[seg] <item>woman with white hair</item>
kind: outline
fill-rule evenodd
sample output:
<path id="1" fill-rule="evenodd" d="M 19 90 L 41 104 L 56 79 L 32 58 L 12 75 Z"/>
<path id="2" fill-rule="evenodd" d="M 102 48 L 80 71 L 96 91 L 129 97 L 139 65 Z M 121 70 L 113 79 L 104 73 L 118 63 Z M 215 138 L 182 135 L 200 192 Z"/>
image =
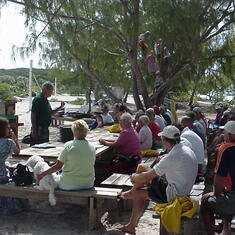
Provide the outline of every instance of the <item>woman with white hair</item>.
<path id="1" fill-rule="evenodd" d="M 139 119 L 139 124 L 141 128 L 140 127 L 139 135 L 141 147 L 141 150 L 146 150 L 151 149 L 152 145 L 152 133 L 149 127 L 148 128 L 149 119 L 147 115 L 141 115 Z"/>
<path id="2" fill-rule="evenodd" d="M 109 146 L 115 149 L 117 154 L 114 159 L 113 163 L 117 163 L 122 158 L 123 162 L 127 163 L 127 161 L 130 161 L 134 164 L 127 165 L 129 164 L 120 164 L 120 165 L 119 169 L 113 168 L 110 170 L 114 172 L 132 173 L 127 171 L 131 168 L 130 172 L 131 171 L 135 171 L 135 170 L 140 159 L 140 142 L 139 137 L 132 125 L 132 116 L 128 113 L 124 113 L 120 118 L 120 125 L 122 129 L 122 130 L 117 140 L 107 139 L 100 139 L 99 142 L 105 146 Z M 133 160 L 131 156 L 135 156 L 135 160 L 133 157 Z"/>
<path id="3" fill-rule="evenodd" d="M 53 173 L 62 169 L 62 173 L 59 180 L 58 185 L 60 189 L 67 190 L 75 190 L 88 189 L 94 187 L 95 173 L 94 167 L 96 155 L 96 151 L 94 146 L 86 140 L 88 130 L 88 126 L 86 122 L 82 120 L 76 120 L 72 125 L 72 131 L 74 136 L 74 140 L 66 143 L 64 148 L 60 154 L 56 162 L 52 167 L 38 175 L 38 180 L 42 179 L 46 175 Z"/>

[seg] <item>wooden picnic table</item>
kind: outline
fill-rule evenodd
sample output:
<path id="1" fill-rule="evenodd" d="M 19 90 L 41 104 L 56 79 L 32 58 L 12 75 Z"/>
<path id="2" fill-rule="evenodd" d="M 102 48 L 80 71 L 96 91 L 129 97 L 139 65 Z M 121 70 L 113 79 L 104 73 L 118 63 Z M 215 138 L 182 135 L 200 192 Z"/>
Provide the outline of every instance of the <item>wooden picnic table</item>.
<path id="1" fill-rule="evenodd" d="M 63 125 L 65 121 L 72 122 L 76 121 L 77 120 L 79 119 L 77 118 L 76 118 L 64 115 L 62 116 L 58 116 L 54 115 L 53 117 L 52 115 L 52 122 L 51 124 L 52 126 L 56 126 Z M 94 119 L 90 118 L 82 118 L 82 120 L 84 120 L 87 124 L 91 124 L 92 123 Z"/>
<path id="2" fill-rule="evenodd" d="M 109 168 L 112 160 L 113 154 L 114 154 L 113 149 L 108 146 L 101 145 L 99 142 L 99 138 L 113 139 L 117 138 L 117 134 L 109 133 L 108 131 L 108 127 L 104 127 L 102 128 L 98 128 L 89 132 L 86 139 L 90 142 L 93 143 L 96 148 L 95 174 L 96 176 L 95 185 L 99 185 L 103 180 L 110 176 Z M 15 164 L 20 162 L 23 160 L 27 160 L 30 156 L 37 155 L 41 156 L 42 157 L 46 160 L 48 161 L 55 162 L 63 148 L 64 148 L 64 143 L 62 142 L 52 142 L 53 145 L 55 145 L 55 148 L 45 148 L 47 149 L 29 147 L 22 149 L 18 155 L 13 155 L 13 157 L 8 158 L 8 160 L 11 164 Z"/>
<path id="3" fill-rule="evenodd" d="M 22 149 L 18 155 L 17 154 L 17 158 L 26 159 L 34 155 L 38 155 L 44 158 L 45 160 L 54 161 L 57 159 L 60 153 L 63 149 L 64 147 L 64 143 L 62 142 L 52 142 L 52 144 L 56 147 L 54 148 L 39 148 L 29 147 Z M 89 132 L 86 139 L 90 142 L 93 143 L 96 148 L 96 157 L 98 157 L 110 149 L 110 147 L 102 145 L 99 143 L 99 139 L 102 138 L 107 138 L 111 139 L 111 138 L 115 139 L 115 138 L 112 133 L 108 133 L 107 127 L 103 127 L 105 128 L 98 128 Z"/>
<path id="4" fill-rule="evenodd" d="M 126 174 L 123 174 L 115 173 L 113 174 L 102 182 L 101 185 L 105 186 L 106 187 L 119 187 L 123 189 L 129 188 L 133 186 L 132 185 L 130 178 L 130 175 Z M 148 164 L 150 166 L 155 161 L 157 157 L 143 157 L 141 163 Z"/>

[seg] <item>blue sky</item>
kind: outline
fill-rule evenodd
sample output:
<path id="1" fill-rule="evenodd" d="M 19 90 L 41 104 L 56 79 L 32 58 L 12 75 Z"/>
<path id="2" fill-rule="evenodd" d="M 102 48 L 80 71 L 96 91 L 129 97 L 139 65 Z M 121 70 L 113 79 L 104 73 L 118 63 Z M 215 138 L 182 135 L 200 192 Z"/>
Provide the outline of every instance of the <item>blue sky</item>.
<path id="1" fill-rule="evenodd" d="M 8 3 L 4 7 L 0 9 L 0 68 L 6 68 L 4 69 L 12 68 L 25 67 L 29 67 L 30 59 L 34 60 L 33 61 L 33 67 L 41 67 L 38 64 L 39 57 L 38 56 L 38 52 L 30 55 L 30 57 L 24 60 L 18 56 L 14 62 L 11 57 L 13 45 L 22 46 L 25 40 L 25 36 L 27 32 L 27 30 L 24 25 L 25 17 L 20 13 L 21 7 L 17 4 L 12 3 Z"/>

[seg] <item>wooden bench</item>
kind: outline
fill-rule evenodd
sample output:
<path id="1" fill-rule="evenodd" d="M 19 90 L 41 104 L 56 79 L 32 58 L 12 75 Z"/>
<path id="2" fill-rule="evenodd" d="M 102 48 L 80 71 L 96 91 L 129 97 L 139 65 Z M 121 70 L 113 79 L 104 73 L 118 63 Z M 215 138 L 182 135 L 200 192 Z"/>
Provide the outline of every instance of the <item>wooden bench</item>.
<path id="1" fill-rule="evenodd" d="M 51 122 L 51 126 L 56 127 L 57 127 L 64 124 L 64 120 L 58 119 L 58 117 L 53 116 Z"/>
<path id="2" fill-rule="evenodd" d="M 102 214 L 102 206 L 105 199 L 109 199 L 116 200 L 118 195 L 123 190 L 119 189 L 115 189 L 98 187 L 93 188 L 88 190 L 72 191 L 67 191 L 57 190 L 55 191 L 57 202 L 82 205 L 86 206 L 89 210 L 89 229 L 93 229 L 99 227 L 100 221 Z M 3 185 L 0 184 L 0 196 L 7 197 L 13 197 L 27 199 L 44 200 L 48 200 L 48 191 L 45 190 L 41 191 L 31 186 L 25 187 L 18 187 L 13 184 L 9 184 Z"/>
<path id="3" fill-rule="evenodd" d="M 101 183 L 102 186 L 114 188 L 118 188 L 127 189 L 133 186 L 130 180 L 130 175 L 126 174 L 113 173 L 113 174 Z M 146 158 L 142 158 L 141 164 L 142 163 L 150 165 L 154 162 L 157 157 L 144 157 Z"/>
<path id="4" fill-rule="evenodd" d="M 171 233 L 166 231 L 163 225 L 162 226 L 160 215 L 157 214 L 153 215 L 153 218 L 159 218 L 160 220 L 160 235 L 188 235 L 197 234 L 197 232 L 199 228 L 199 210 L 192 218 L 182 217 L 181 220 L 181 232 L 176 234 L 177 233 Z M 201 198 L 205 187 L 204 185 L 200 183 L 201 184 L 195 184 L 192 189 L 190 193 L 190 198 L 199 202 L 199 206 L 200 204 Z"/>
<path id="5" fill-rule="evenodd" d="M 131 188 L 132 184 L 130 180 L 130 175 L 113 173 L 109 178 L 108 178 L 101 183 L 102 186 L 114 188 L 119 188 L 124 189 L 126 190 Z M 199 213 L 198 213 L 191 218 L 182 218 L 181 223 L 182 230 L 180 234 L 189 235 L 193 234 L 192 231 L 196 231 L 198 229 L 199 219 Z M 205 188 L 204 184 L 199 183 L 201 184 L 195 184 L 192 189 L 190 193 L 190 198 L 200 202 L 204 188 Z M 175 233 L 168 233 L 164 228 L 160 222 L 160 235 L 172 235 Z M 152 216 L 154 217 L 152 218 L 157 218 L 161 220 L 160 216 L 156 214 Z"/>

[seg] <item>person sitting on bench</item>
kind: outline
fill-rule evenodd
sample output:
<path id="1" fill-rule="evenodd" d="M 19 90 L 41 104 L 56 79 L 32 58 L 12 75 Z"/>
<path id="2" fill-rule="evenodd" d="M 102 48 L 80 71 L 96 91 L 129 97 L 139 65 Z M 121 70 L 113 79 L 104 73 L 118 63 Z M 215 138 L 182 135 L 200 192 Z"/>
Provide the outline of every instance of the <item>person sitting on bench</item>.
<path id="1" fill-rule="evenodd" d="M 134 233 L 140 216 L 143 210 L 145 201 L 151 199 L 156 202 L 161 203 L 169 202 L 180 196 L 185 196 L 189 195 L 196 178 L 198 165 L 196 157 L 194 153 L 191 149 L 180 142 L 180 133 L 179 129 L 171 125 L 164 128 L 159 134 L 162 138 L 163 143 L 167 149 L 167 154 L 151 169 L 145 172 L 132 174 L 132 180 L 133 186 L 131 190 L 121 193 L 120 197 L 124 199 L 129 199 L 133 200 L 132 214 L 129 223 L 117 229 L 125 232 Z M 141 187 L 148 185 L 147 189 Z"/>
<path id="2" fill-rule="evenodd" d="M 135 130 L 132 125 L 132 117 L 129 113 L 125 112 L 127 113 L 122 114 L 120 118 L 120 125 L 122 129 L 117 140 L 109 139 L 102 139 L 104 138 L 98 139 L 100 143 L 106 146 L 109 146 L 117 151 L 112 161 L 112 163 L 110 167 L 110 173 L 134 173 L 138 164 L 141 160 L 141 156 L 140 158 L 141 153 L 140 140 L 138 134 Z"/>
<path id="3" fill-rule="evenodd" d="M 13 131 L 10 127 L 9 122 L 8 120 L 4 118 L 0 118 L 0 147 L 1 145 L 0 152 L 0 184 L 4 184 L 8 183 L 10 175 L 10 166 L 6 166 L 6 160 L 10 155 L 11 157 L 12 153 L 19 154 L 20 150 L 20 147 L 17 139 Z M 0 197 L 0 215 L 13 215 L 17 213 L 21 212 L 25 210 L 27 206 L 27 201 L 21 199 L 9 197 Z"/>
<path id="4" fill-rule="evenodd" d="M 86 122 L 82 120 L 75 120 L 72 125 L 72 131 L 74 136 L 74 140 L 66 143 L 64 148 L 60 154 L 56 162 L 52 167 L 38 175 L 38 180 L 42 179 L 46 175 L 53 173 L 62 169 L 62 173 L 59 180 L 58 185 L 60 189 L 67 190 L 73 190 L 88 189 L 94 187 L 95 173 L 94 167 L 96 156 L 96 151 L 94 146 L 85 139 L 88 131 L 88 126 Z"/>
<path id="5" fill-rule="evenodd" d="M 204 195 L 202 199 L 201 210 L 206 230 L 208 235 L 214 234 L 214 226 L 215 222 L 214 217 L 214 213 L 220 215 L 223 219 L 223 228 L 222 235 L 230 234 L 228 223 L 232 218 L 235 213 L 235 150 L 235 121 L 230 121 L 225 124 L 224 129 L 224 138 L 226 142 L 220 146 L 218 151 L 217 160 L 215 171 L 214 186 L 214 191 Z"/>

